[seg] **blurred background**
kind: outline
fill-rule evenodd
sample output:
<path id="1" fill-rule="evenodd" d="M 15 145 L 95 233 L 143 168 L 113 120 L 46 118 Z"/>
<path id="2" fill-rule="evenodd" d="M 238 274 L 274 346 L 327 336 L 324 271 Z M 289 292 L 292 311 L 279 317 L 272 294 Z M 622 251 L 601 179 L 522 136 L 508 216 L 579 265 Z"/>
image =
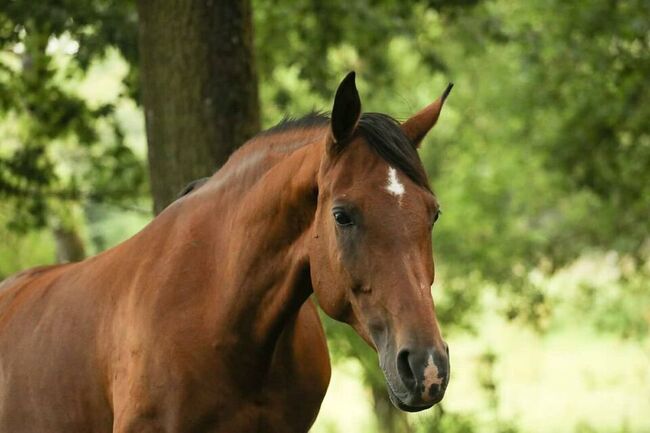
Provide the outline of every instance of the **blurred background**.
<path id="1" fill-rule="evenodd" d="M 212 174 L 235 148 L 260 129 L 273 125 L 284 116 L 329 109 L 336 86 L 347 71 L 355 69 L 365 111 L 380 111 L 403 120 L 436 98 L 450 80 L 456 84 L 439 121 L 420 153 L 444 212 L 433 233 L 437 278 L 432 288 L 440 322 L 451 353 L 452 375 L 446 398 L 434 410 L 408 415 L 391 407 L 375 354 L 346 327 L 324 318 L 335 373 L 313 432 L 510 432 L 650 432 L 650 3 L 646 0 L 420 0 L 275 0 L 192 1 L 70 0 L 45 1 L 3 0 L 0 6 L 0 279 L 34 265 L 82 259 L 112 246 L 134 234 L 168 204 L 188 181 Z"/>

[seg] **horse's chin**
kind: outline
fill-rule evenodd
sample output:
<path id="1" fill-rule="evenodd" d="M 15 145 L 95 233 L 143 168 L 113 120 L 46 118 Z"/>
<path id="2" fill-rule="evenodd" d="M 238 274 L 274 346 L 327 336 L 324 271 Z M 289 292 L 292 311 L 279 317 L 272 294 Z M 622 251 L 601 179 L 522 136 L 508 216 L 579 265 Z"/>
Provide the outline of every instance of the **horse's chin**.
<path id="1" fill-rule="evenodd" d="M 392 390 L 390 385 L 388 385 L 388 390 L 389 398 L 392 404 L 399 409 L 403 411 L 410 412 L 418 412 L 429 409 L 434 406 L 438 402 L 434 402 L 423 406 L 414 406 L 404 403 Z"/>

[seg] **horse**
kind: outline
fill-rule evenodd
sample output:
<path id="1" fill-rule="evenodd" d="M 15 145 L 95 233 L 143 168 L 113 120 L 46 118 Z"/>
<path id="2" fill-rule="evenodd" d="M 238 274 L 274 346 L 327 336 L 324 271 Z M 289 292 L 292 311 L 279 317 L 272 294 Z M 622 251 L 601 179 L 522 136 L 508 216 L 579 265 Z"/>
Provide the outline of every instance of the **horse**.
<path id="1" fill-rule="evenodd" d="M 321 114 L 286 120 L 246 142 L 209 180 L 197 182 L 132 238 L 85 261 L 30 269 L 7 279 L 0 286 L 0 432 L 306 432 L 314 422 L 329 384 L 331 370 L 326 339 L 315 303 L 330 317 L 350 325 L 377 353 L 392 403 L 404 411 L 427 410 L 443 398 L 449 379 L 449 352 L 439 330 L 431 291 L 434 275 L 431 228 L 441 212 L 416 149 L 436 122 L 451 86 L 437 100 L 401 124 L 386 114 L 363 113 L 353 71 L 342 80 L 336 92 L 330 118 Z"/>

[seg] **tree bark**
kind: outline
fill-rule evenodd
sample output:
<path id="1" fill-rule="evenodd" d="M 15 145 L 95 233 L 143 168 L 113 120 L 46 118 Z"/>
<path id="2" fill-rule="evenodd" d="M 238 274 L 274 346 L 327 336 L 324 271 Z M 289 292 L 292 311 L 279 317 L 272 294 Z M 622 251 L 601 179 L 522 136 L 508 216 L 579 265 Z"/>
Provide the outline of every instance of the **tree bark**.
<path id="1" fill-rule="evenodd" d="M 223 163 L 234 150 L 259 130 L 260 122 L 257 78 L 253 53 L 253 34 L 250 0 L 206 0 L 202 1 L 180 0 L 138 0 L 140 67 L 142 94 L 147 132 L 149 166 L 154 208 L 156 214 L 174 200 L 183 186 L 194 179 L 211 175 Z"/>

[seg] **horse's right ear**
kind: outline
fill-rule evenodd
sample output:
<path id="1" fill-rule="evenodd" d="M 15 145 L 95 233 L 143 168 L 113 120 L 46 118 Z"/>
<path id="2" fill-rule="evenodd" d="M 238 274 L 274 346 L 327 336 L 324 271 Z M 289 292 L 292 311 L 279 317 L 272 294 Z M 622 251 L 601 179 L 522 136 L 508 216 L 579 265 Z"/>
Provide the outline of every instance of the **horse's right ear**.
<path id="1" fill-rule="evenodd" d="M 406 121 L 401 126 L 403 131 L 415 147 L 419 147 L 422 140 L 428 132 L 436 123 L 440 114 L 443 105 L 453 86 L 453 83 L 449 83 L 442 95 L 436 100 Z"/>
<path id="2" fill-rule="evenodd" d="M 361 113 L 361 104 L 358 92 L 355 83 L 355 72 L 351 71 L 341 82 L 336 92 L 331 118 L 331 130 L 327 145 L 329 154 L 335 154 L 341 151 L 347 142 L 352 136 L 357 126 Z"/>

